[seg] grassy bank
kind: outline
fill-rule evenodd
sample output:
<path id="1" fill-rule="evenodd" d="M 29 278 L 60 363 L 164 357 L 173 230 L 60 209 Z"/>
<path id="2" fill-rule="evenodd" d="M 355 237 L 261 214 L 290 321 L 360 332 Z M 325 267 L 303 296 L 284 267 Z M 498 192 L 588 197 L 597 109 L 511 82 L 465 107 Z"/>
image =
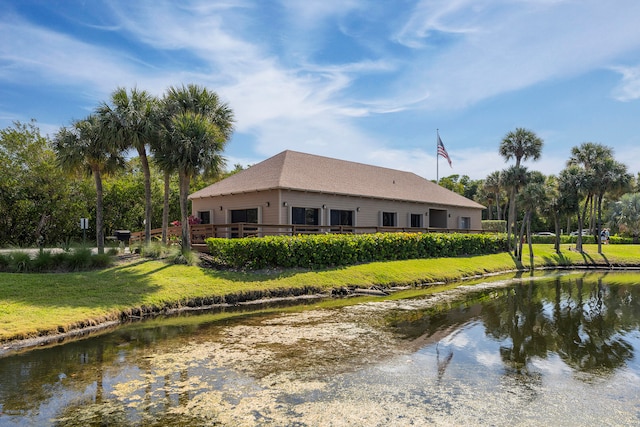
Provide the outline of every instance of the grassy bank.
<path id="1" fill-rule="evenodd" d="M 522 268 L 508 253 L 491 255 L 453 258 L 441 258 L 373 263 L 317 271 L 287 270 L 279 272 L 223 272 L 179 265 L 171 265 L 158 261 L 143 261 L 96 271 L 54 274 L 23 274 L 0 273 L 0 342 L 46 335 L 63 332 L 129 316 L 137 316 L 170 308 L 235 302 L 273 296 L 284 296 L 318 292 L 340 287 L 368 287 L 372 285 L 386 286 L 455 281 L 464 277 Z M 560 256 L 554 252 L 551 244 L 534 245 L 534 266 L 611 266 L 640 265 L 640 246 L 626 245 L 603 245 L 603 255 L 597 254 L 597 245 L 585 245 L 583 254 L 570 250 L 570 246 L 564 244 Z M 526 251 L 523 258 L 527 268 L 529 256 Z"/>

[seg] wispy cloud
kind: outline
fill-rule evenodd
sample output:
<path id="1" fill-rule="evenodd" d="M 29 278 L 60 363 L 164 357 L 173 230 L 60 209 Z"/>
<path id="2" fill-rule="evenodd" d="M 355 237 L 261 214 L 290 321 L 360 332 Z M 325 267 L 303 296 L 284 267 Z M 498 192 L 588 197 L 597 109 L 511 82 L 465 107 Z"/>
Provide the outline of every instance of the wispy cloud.
<path id="1" fill-rule="evenodd" d="M 87 108 L 105 98 L 118 86 L 138 86 L 160 96 L 168 86 L 191 82 L 209 86 L 229 102 L 236 115 L 238 140 L 247 146 L 238 151 L 255 153 L 241 158 L 265 157 L 287 148 L 401 168 L 435 178 L 435 173 L 424 165 L 436 165 L 431 150 L 399 145 L 392 131 L 378 132 L 362 127 L 362 121 L 409 112 L 426 117 L 460 111 L 500 95 L 601 70 L 622 78 L 611 93 L 619 102 L 640 99 L 640 67 L 620 66 L 630 53 L 640 51 L 640 34 L 637 30 L 640 3 L 635 0 L 617 0 L 615 5 L 597 0 L 424 0 L 413 2 L 380 2 L 373 0 L 280 1 L 268 2 L 241 0 L 158 1 L 87 3 L 94 18 L 82 21 L 82 15 L 74 16 L 75 22 L 104 36 L 105 41 L 95 42 L 60 26 L 45 28 L 14 13 L 0 16 L 0 38 L 12 42 L 0 44 L 0 81 L 30 86 L 33 81 L 83 94 Z M 494 150 L 447 147 L 454 161 L 454 172 L 478 177 L 504 165 Z M 550 159 L 539 167 L 552 169 L 563 162 Z M 331 58 L 323 53 L 336 47 L 342 54 Z M 0 109 L 9 109 L 0 100 Z"/>
<path id="2" fill-rule="evenodd" d="M 613 93 L 614 99 L 625 102 L 640 99 L 640 66 L 636 67 L 623 67 L 619 66 L 611 68 L 622 76 L 622 80 L 618 86 L 614 89 Z"/>

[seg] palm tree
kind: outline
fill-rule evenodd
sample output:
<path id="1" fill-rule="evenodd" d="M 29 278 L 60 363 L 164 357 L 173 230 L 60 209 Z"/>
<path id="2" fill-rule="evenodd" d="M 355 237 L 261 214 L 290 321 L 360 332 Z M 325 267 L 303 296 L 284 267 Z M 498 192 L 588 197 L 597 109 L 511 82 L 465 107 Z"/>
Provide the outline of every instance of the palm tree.
<path id="1" fill-rule="evenodd" d="M 598 143 L 586 142 L 577 147 L 572 147 L 571 156 L 567 164 L 581 167 L 585 172 L 587 179 L 587 188 L 582 215 L 584 219 L 588 210 L 591 214 L 591 229 L 595 231 L 595 237 L 598 244 L 598 253 L 601 253 L 601 241 L 600 237 L 602 222 L 602 204 L 605 194 L 610 191 L 618 191 L 628 188 L 632 177 L 627 173 L 626 166 L 616 161 L 613 156 L 613 149 Z"/>
<path id="2" fill-rule="evenodd" d="M 501 175 L 504 188 L 511 194 L 510 205 L 509 218 L 513 218 L 513 221 L 509 220 L 507 224 L 507 237 L 509 244 L 509 249 L 513 251 L 515 256 L 519 259 L 518 255 L 518 251 L 516 227 L 516 215 L 511 213 L 511 208 L 515 212 L 516 205 L 515 198 L 520 188 L 526 184 L 527 176 L 527 171 L 526 167 L 518 166 L 514 165 L 502 171 Z M 513 233 L 513 243 L 511 239 L 511 233 Z"/>
<path id="3" fill-rule="evenodd" d="M 597 230 L 598 253 L 602 253 L 601 248 L 602 239 L 600 238 L 601 234 L 602 216 L 602 204 L 606 193 L 619 194 L 629 188 L 632 176 L 628 173 L 625 165 L 616 161 L 612 158 L 607 158 L 597 164 L 596 175 L 601 178 L 597 181 L 595 190 L 597 221 L 596 219 Z"/>
<path id="4" fill-rule="evenodd" d="M 534 257 L 531 235 L 531 219 L 534 212 L 547 204 L 548 198 L 545 183 L 545 177 L 539 172 L 530 172 L 527 177 L 527 181 L 520 194 L 520 203 L 525 210 L 524 218 L 519 238 L 520 244 L 518 255 L 518 260 L 522 262 L 522 247 L 524 239 L 524 231 L 526 226 L 526 239 L 529 246 L 530 262 L 533 267 L 533 255 Z"/>
<path id="5" fill-rule="evenodd" d="M 157 115 L 153 113 L 158 101 L 145 91 L 140 91 L 134 87 L 128 94 L 126 88 L 118 88 L 111 94 L 111 105 L 104 103 L 97 108 L 97 112 L 113 145 L 119 146 L 123 150 L 135 148 L 139 156 L 144 176 L 145 200 L 145 242 L 149 243 L 151 234 L 151 177 L 146 147 L 158 133 L 158 124 L 155 119 Z"/>
<path id="6" fill-rule="evenodd" d="M 233 113 L 227 104 L 222 102 L 217 94 L 203 87 L 191 84 L 186 86 L 176 87 L 170 87 L 163 98 L 161 111 L 162 113 L 163 135 L 158 144 L 153 145 L 154 153 L 159 165 L 165 173 L 165 200 L 167 200 L 168 180 L 170 174 L 178 172 L 180 180 L 181 208 L 181 221 L 183 229 L 183 249 L 187 251 L 190 247 L 190 234 L 188 230 L 188 202 L 187 198 L 191 178 L 202 171 L 209 173 L 219 173 L 224 164 L 224 160 L 220 153 L 231 136 L 234 122 Z M 194 148 L 183 146 L 188 139 L 194 137 L 203 142 L 203 152 L 200 157 L 195 155 L 190 159 L 184 151 Z M 210 129 L 204 129 L 203 120 L 207 122 L 217 129 L 215 137 L 204 143 L 207 138 L 211 138 Z M 185 139 L 179 135 L 186 132 L 188 128 L 190 137 Z M 167 210 L 166 203 L 163 212 L 163 229 Z M 183 187 L 183 180 L 187 180 L 187 188 Z M 183 129 L 175 128 L 179 123 Z M 191 121 L 191 127 L 187 126 Z M 195 131 L 199 125 L 200 129 Z"/>
<path id="7" fill-rule="evenodd" d="M 70 128 L 62 127 L 54 137 L 54 148 L 59 166 L 68 171 L 83 171 L 94 177 L 97 195 L 96 202 L 96 236 L 98 253 L 104 254 L 103 196 L 102 175 L 124 164 L 119 150 L 109 143 L 104 136 L 104 130 L 101 123 L 95 115 L 90 115 L 85 119 L 74 122 Z"/>
<path id="8" fill-rule="evenodd" d="M 637 243 L 640 232 L 640 193 L 627 193 L 620 198 L 612 207 L 612 218 L 618 226 L 623 225 L 633 237 L 633 243 Z"/>
<path id="9" fill-rule="evenodd" d="M 501 180 L 501 175 L 500 171 L 494 171 L 487 176 L 484 182 L 484 188 L 487 193 L 492 193 L 497 207 L 497 219 L 501 221 L 500 193 L 502 189 Z"/>
<path id="10" fill-rule="evenodd" d="M 589 190 L 589 178 L 584 170 L 576 165 L 571 165 L 561 171 L 558 180 L 558 188 L 563 200 L 563 206 L 569 211 L 577 212 L 578 224 L 578 231 L 576 246 L 577 251 L 582 252 L 582 241 L 583 217 L 580 210 L 580 202 Z"/>
<path id="11" fill-rule="evenodd" d="M 559 190 L 559 185 L 558 178 L 553 175 L 546 177 L 545 184 L 544 183 L 547 202 L 543 207 L 543 212 L 552 216 L 554 223 L 555 242 L 554 247 L 556 253 L 560 253 L 560 217 L 566 210 L 563 197 Z"/>
<path id="12" fill-rule="evenodd" d="M 217 126 L 206 117 L 201 114 L 188 111 L 172 117 L 170 129 L 167 134 L 166 138 L 173 148 L 169 156 L 170 163 L 175 166 L 179 176 L 180 205 L 182 233 L 182 248 L 183 252 L 190 250 L 191 242 L 188 218 L 189 214 L 188 207 L 188 197 L 191 179 L 201 172 L 210 173 L 218 173 L 224 164 L 224 160 L 220 154 L 224 147 L 226 140 L 219 130 Z"/>
<path id="13" fill-rule="evenodd" d="M 508 133 L 501 142 L 499 149 L 499 154 L 507 161 L 514 157 L 516 161 L 515 167 L 519 168 L 522 160 L 532 159 L 533 160 L 538 160 L 541 154 L 543 144 L 543 140 L 537 136 L 534 132 L 523 128 L 516 128 L 516 130 Z M 509 198 L 509 214 L 507 228 L 509 246 L 511 251 L 511 233 L 513 229 L 515 239 L 516 217 L 516 194 L 517 186 L 511 185 L 511 190 Z M 514 241 L 513 249 L 515 252 L 516 248 Z"/>

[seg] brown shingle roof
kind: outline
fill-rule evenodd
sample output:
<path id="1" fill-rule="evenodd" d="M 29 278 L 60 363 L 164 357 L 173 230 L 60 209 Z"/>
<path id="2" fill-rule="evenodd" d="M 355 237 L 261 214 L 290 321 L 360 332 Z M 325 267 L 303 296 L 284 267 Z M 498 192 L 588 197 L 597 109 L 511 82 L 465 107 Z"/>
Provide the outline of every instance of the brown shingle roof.
<path id="1" fill-rule="evenodd" d="M 287 150 L 190 195 L 190 199 L 218 196 L 275 189 L 285 189 L 386 199 L 429 203 L 482 209 L 484 206 L 440 186 L 413 173 Z"/>

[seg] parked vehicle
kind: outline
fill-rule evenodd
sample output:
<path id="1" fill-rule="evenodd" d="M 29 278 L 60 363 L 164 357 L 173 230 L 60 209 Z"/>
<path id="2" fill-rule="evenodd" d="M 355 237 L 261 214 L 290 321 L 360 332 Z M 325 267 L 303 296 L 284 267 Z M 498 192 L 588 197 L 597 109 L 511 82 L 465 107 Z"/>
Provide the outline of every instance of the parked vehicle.
<path id="1" fill-rule="evenodd" d="M 590 230 L 588 229 L 582 229 L 582 233 L 580 233 L 584 236 L 588 235 L 592 235 Z M 570 233 L 570 236 L 577 236 L 579 233 L 580 232 L 576 230 L 576 231 Z"/>
<path id="2" fill-rule="evenodd" d="M 555 236 L 555 233 L 549 232 L 536 232 L 538 233 L 534 233 L 534 235 L 539 236 Z"/>

